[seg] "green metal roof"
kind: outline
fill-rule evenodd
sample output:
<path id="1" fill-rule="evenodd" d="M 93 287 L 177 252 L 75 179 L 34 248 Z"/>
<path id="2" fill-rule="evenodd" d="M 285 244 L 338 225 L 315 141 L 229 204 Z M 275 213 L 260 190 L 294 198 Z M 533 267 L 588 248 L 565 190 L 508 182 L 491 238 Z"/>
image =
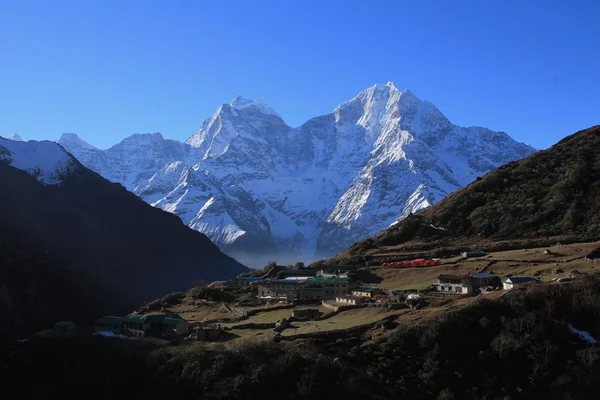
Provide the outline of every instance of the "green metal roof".
<path id="1" fill-rule="evenodd" d="M 99 324 L 110 325 L 118 325 L 123 321 L 123 317 L 111 316 L 103 316 L 95 321 L 95 323 Z"/>
<path id="2" fill-rule="evenodd" d="M 308 280 L 307 279 L 306 284 L 310 285 L 311 284 L 347 284 L 355 281 L 350 278 L 313 278 Z"/>
<path id="3" fill-rule="evenodd" d="M 357 288 L 352 288 L 351 291 L 356 291 L 360 292 L 371 293 L 380 289 L 376 287 L 355 287 Z"/>
<path id="4" fill-rule="evenodd" d="M 145 324 L 159 323 L 162 322 L 166 315 L 153 315 L 133 314 L 129 314 L 124 317 L 123 320 L 125 322 Z"/>

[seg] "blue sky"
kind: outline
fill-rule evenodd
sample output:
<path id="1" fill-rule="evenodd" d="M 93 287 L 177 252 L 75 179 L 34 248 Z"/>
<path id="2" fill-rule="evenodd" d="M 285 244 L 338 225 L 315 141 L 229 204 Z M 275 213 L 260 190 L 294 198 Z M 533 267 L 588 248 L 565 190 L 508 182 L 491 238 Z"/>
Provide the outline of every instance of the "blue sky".
<path id="1" fill-rule="evenodd" d="M 409 88 L 422 99 L 432 101 L 453 122 L 460 125 L 479 125 L 505 132 L 538 148 L 548 147 L 567 134 L 599 123 L 600 101 L 600 39 L 597 29 L 600 2 L 539 0 L 519 1 L 400 1 L 262 1 L 56 0 L 34 1 L 0 1 L 0 136 L 18 132 L 26 139 L 55 139 L 63 132 L 75 132 L 94 145 L 105 148 L 134 133 L 161 131 L 165 137 L 185 140 L 221 105 L 240 95 L 267 100 L 293 127 L 330 110 L 373 84 L 394 81 L 400 89 Z"/>

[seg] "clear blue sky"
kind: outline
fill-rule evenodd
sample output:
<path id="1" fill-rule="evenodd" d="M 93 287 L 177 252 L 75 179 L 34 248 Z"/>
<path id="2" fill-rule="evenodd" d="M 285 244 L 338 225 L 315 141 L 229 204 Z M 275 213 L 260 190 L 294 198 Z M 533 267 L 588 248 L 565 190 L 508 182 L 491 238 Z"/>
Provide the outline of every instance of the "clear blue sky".
<path id="1" fill-rule="evenodd" d="M 55 139 L 63 132 L 75 132 L 96 146 L 106 148 L 133 133 L 161 131 L 166 137 L 185 140 L 222 104 L 239 95 L 265 99 L 294 127 L 311 117 L 326 113 L 372 84 L 394 81 L 400 89 L 410 88 L 419 98 L 433 102 L 453 122 L 460 125 L 479 125 L 508 132 L 513 137 L 542 149 L 549 146 L 565 135 L 600 122 L 600 35 L 598 31 L 599 1 L 528 0 L 524 1 L 426 1 L 325 1 L 291 1 L 111 0 L 43 1 L 0 1 L 0 136 L 18 132 L 26 139 Z"/>

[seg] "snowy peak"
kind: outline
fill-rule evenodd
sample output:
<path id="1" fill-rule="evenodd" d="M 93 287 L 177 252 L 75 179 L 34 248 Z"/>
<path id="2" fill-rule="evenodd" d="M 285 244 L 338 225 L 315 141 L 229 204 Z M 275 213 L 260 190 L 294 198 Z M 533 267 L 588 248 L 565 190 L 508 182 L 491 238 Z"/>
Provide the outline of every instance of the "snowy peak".
<path id="1" fill-rule="evenodd" d="M 259 112 L 263 114 L 267 114 L 274 115 L 280 118 L 282 118 L 280 114 L 275 110 L 269 106 L 269 104 L 264 100 L 255 100 L 247 99 L 241 96 L 239 96 L 232 100 L 229 105 L 234 109 L 240 111 L 248 108 L 252 108 Z"/>
<path id="2" fill-rule="evenodd" d="M 515 141 L 506 135 L 475 127 L 465 128 L 454 125 L 431 103 L 421 100 L 410 89 L 400 90 L 392 81 L 370 87 L 335 108 L 333 112 L 313 118 L 297 128 L 289 127 L 265 100 L 252 100 L 240 97 L 220 106 L 185 143 L 162 139 L 160 134 L 133 135 L 107 150 L 75 151 L 65 145 L 82 163 L 111 181 L 120 183 L 149 203 L 177 215 L 190 227 L 206 234 L 226 252 L 246 260 L 248 254 L 270 255 L 285 254 L 295 260 L 312 261 L 315 256 L 330 256 L 346 248 L 354 242 L 376 234 L 407 215 L 429 206 L 496 167 L 531 154 L 535 149 Z"/>
<path id="3" fill-rule="evenodd" d="M 0 138 L 0 161 L 6 162 L 13 167 L 27 172 L 38 179 L 42 183 L 50 185 L 59 184 L 64 176 L 76 166 L 76 164 L 72 157 L 61 147 L 55 143 L 50 141 L 34 141 L 22 142 Z"/>
<path id="4" fill-rule="evenodd" d="M 8 139 L 14 141 L 23 142 L 23 140 L 21 136 L 17 133 L 14 133 L 8 137 Z"/>
<path id="5" fill-rule="evenodd" d="M 91 150 L 97 150 L 97 148 L 88 143 L 82 139 L 75 133 L 63 133 L 60 137 L 57 142 L 67 148 L 78 147 L 76 148 Z"/>

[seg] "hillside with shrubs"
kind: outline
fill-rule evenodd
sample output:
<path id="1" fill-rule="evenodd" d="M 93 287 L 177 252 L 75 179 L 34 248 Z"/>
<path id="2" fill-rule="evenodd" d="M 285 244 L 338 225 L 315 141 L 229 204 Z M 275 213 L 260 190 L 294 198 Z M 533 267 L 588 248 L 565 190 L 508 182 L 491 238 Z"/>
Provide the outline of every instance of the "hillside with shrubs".
<path id="1" fill-rule="evenodd" d="M 349 250 L 338 257 L 360 261 L 358 256 L 374 252 L 379 248 L 392 246 L 410 249 L 430 249 L 443 246 L 468 248 L 474 244 L 483 244 L 495 242 L 515 242 L 516 246 L 526 247 L 529 243 L 540 242 L 550 243 L 558 241 L 591 241 L 600 239 L 600 126 L 596 126 L 567 137 L 547 150 L 539 151 L 524 159 L 510 163 L 496 169 L 420 213 L 410 216 L 377 235 L 354 244 Z"/>
<path id="2" fill-rule="evenodd" d="M 600 338 L 600 316 L 597 305 L 600 301 L 600 275 L 585 275 L 568 284 L 544 285 L 513 290 L 496 300 L 477 299 L 462 308 L 442 313 L 414 324 L 403 324 L 386 334 L 371 340 L 369 335 L 327 341 L 259 342 L 243 341 L 231 346 L 220 344 L 212 346 L 185 345 L 159 348 L 143 342 L 84 336 L 76 339 L 34 339 L 15 346 L 0 366 L 0 380 L 7 382 L 5 389 L 18 388 L 23 397 L 58 394 L 68 397 L 72 383 L 84 384 L 100 397 L 107 397 L 119 387 L 119 398 L 182 396 L 189 399 L 249 399 L 280 398 L 293 399 L 320 398 L 377 399 L 400 398 L 423 399 L 470 399 L 479 400 L 533 398 L 556 399 L 596 399 L 600 388 L 600 346 L 594 338 Z"/>

